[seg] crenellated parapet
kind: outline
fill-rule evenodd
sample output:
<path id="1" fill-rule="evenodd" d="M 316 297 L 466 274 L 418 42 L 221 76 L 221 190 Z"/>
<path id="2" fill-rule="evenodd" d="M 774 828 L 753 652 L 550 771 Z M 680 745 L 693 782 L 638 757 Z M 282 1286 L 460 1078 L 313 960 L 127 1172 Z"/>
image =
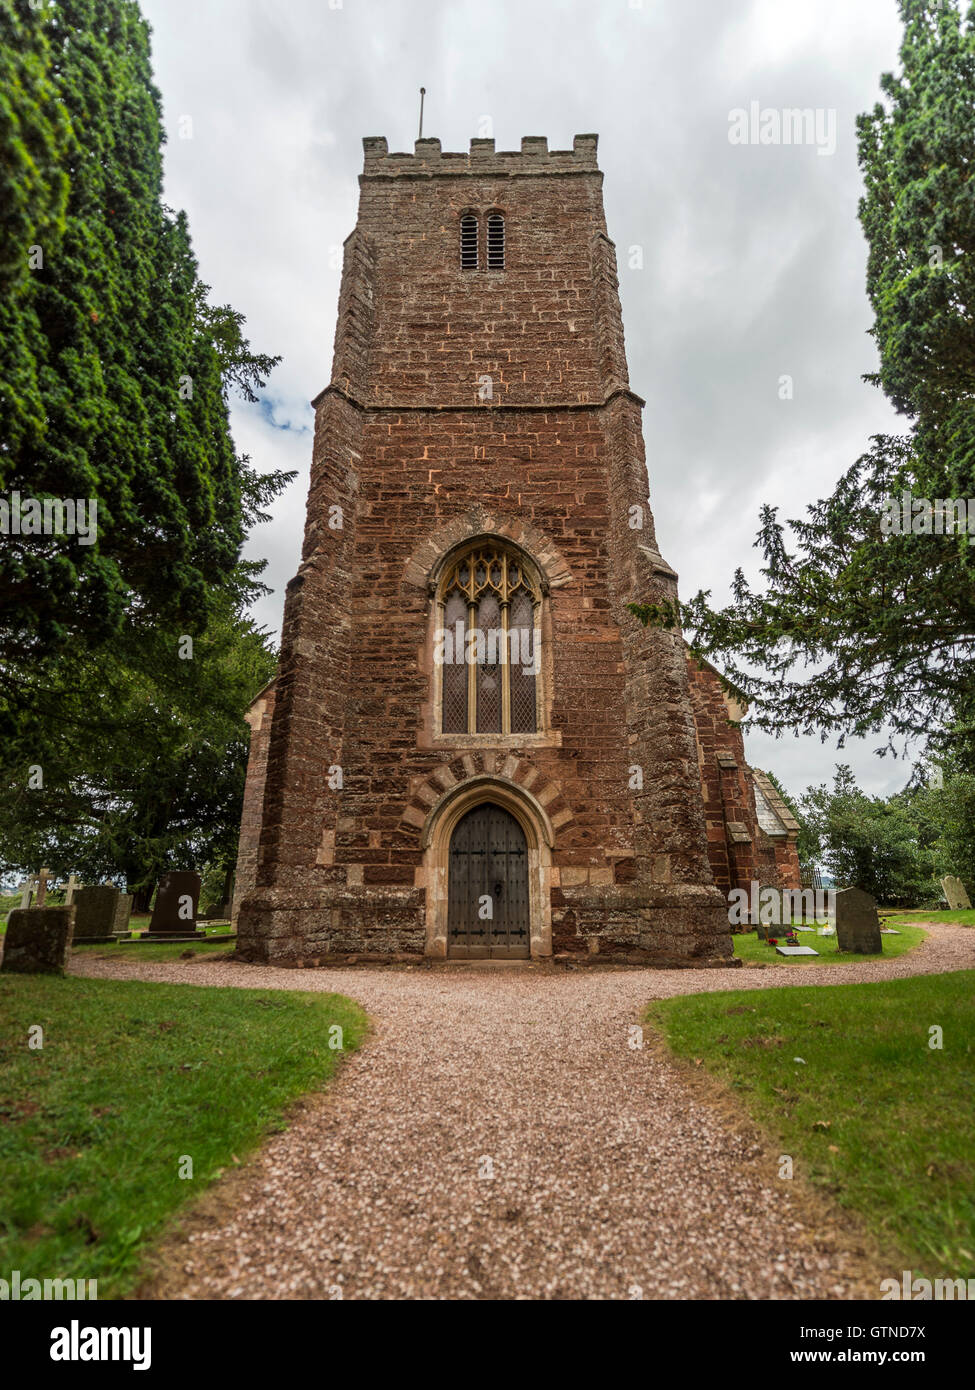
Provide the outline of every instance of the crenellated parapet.
<path id="1" fill-rule="evenodd" d="M 494 139 L 473 138 L 468 152 L 442 151 L 439 138 L 424 138 L 416 140 L 413 153 L 389 152 L 386 137 L 367 137 L 363 140 L 364 168 L 359 180 L 397 178 L 422 178 L 479 174 L 495 176 L 522 176 L 588 174 L 598 173 L 596 133 L 575 135 L 572 150 L 549 150 L 547 136 L 522 136 L 520 151 L 496 151 Z"/>

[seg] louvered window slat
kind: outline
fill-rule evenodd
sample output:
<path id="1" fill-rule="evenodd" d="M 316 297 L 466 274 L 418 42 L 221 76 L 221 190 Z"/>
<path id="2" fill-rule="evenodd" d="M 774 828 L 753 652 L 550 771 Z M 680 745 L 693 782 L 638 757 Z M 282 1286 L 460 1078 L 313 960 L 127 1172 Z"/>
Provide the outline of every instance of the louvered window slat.
<path id="1" fill-rule="evenodd" d="M 505 226 L 503 217 L 496 214 L 490 216 L 487 221 L 487 269 L 505 269 Z"/>
<path id="2" fill-rule="evenodd" d="M 477 219 L 472 216 L 466 216 L 461 219 L 460 257 L 462 269 L 478 269 L 478 228 Z"/>

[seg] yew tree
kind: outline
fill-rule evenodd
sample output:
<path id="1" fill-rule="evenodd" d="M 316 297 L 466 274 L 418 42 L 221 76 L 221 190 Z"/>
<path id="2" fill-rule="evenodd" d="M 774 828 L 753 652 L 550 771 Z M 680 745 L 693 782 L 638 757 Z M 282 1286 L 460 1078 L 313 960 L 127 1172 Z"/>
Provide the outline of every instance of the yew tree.
<path id="1" fill-rule="evenodd" d="M 91 650 L 120 632 L 132 611 L 200 631 L 216 595 L 234 583 L 245 530 L 241 506 L 247 465 L 236 456 L 228 424 L 227 391 L 236 384 L 252 394 L 276 359 L 251 354 L 234 310 L 209 306 L 191 247 L 186 219 L 162 203 L 162 105 L 152 77 L 148 28 L 134 0 L 61 0 L 33 8 L 25 0 L 0 1 L 0 498 L 81 499 L 97 503 L 97 542 L 86 546 L 70 535 L 4 535 L 0 547 L 0 689 L 11 721 L 19 704 L 10 666 L 78 646 Z"/>

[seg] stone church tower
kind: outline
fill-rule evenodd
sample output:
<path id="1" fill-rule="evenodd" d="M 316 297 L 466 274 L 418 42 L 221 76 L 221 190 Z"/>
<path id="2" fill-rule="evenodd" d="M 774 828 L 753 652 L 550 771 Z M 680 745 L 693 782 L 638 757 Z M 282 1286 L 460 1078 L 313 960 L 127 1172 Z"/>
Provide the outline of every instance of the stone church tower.
<path id="1" fill-rule="evenodd" d="M 713 877 L 686 652 L 678 633 L 643 628 L 626 604 L 676 597 L 676 576 L 659 554 L 648 499 L 640 398 L 629 389 L 613 243 L 606 234 L 595 135 L 582 135 L 569 151 L 549 151 L 545 138 L 523 138 L 520 152 L 496 152 L 493 140 L 473 140 L 469 153 L 442 153 L 438 139 L 419 139 L 412 154 L 389 154 L 385 138 L 366 138 L 358 222 L 346 245 L 331 382 L 316 399 L 315 439 L 302 563 L 288 586 L 278 678 L 255 704 L 238 889 L 239 954 L 254 961 L 312 961 L 350 953 L 441 957 L 594 955 L 686 964 L 732 957 L 726 902 Z"/>

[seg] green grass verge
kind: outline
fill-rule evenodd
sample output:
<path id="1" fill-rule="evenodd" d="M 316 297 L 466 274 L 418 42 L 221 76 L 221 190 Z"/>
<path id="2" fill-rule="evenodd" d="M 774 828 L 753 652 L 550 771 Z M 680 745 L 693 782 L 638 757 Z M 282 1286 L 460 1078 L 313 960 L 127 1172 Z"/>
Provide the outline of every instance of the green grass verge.
<path id="1" fill-rule="evenodd" d="M 756 962 L 788 968 L 803 968 L 812 965 L 829 965 L 836 966 L 894 958 L 916 947 L 928 934 L 917 926 L 907 924 L 896 927 L 900 934 L 896 936 L 883 936 L 883 953 L 863 955 L 839 952 L 836 937 L 820 937 L 817 933 L 798 932 L 799 945 L 808 945 L 820 953 L 818 957 L 785 957 L 778 954 L 774 947 L 759 939 L 754 931 L 735 934 L 733 938 L 735 956 L 745 962 Z"/>
<path id="2" fill-rule="evenodd" d="M 646 1018 L 661 1027 L 671 1047 L 680 1057 L 698 1060 L 730 1085 L 752 1115 L 794 1159 L 796 1173 L 827 1189 L 835 1201 L 857 1213 L 885 1249 L 922 1277 L 975 1278 L 975 1160 L 971 1140 L 975 1098 L 975 970 L 870 984 L 795 987 L 687 996 L 653 1003 Z M 943 1050 L 928 1047 L 932 1024 L 943 1028 Z"/>
<path id="3" fill-rule="evenodd" d="M 357 1046 L 368 1024 L 360 1007 L 340 995 L 0 974 L 0 1274 L 19 1269 L 23 1278 L 98 1278 L 100 1297 L 124 1295 L 137 1280 L 141 1256 L 172 1214 L 273 1130 L 285 1128 L 285 1108 L 303 1094 L 324 1087 L 344 1053 L 330 1048 L 330 1025 L 341 1025 L 345 1053 Z M 43 1049 L 30 1050 L 27 1040 L 34 1024 L 43 1027 Z M 193 1179 L 178 1176 L 182 1156 L 192 1158 Z"/>
<path id="4" fill-rule="evenodd" d="M 163 961 L 178 960 L 184 956 L 195 955 L 211 956 L 218 955 L 232 955 L 236 942 L 223 940 L 220 933 L 208 934 L 206 941 L 176 943 L 154 942 L 143 944 L 122 944 L 113 942 L 87 945 L 76 945 L 72 947 L 72 955 L 83 959 L 102 958 L 114 961 L 121 959 L 129 961 Z"/>
<path id="5" fill-rule="evenodd" d="M 903 923 L 909 925 L 915 923 L 945 923 L 975 927 L 975 909 L 962 910 L 929 911 L 920 909 L 899 913 L 891 911 L 881 912 L 882 924 L 896 927 Z"/>

